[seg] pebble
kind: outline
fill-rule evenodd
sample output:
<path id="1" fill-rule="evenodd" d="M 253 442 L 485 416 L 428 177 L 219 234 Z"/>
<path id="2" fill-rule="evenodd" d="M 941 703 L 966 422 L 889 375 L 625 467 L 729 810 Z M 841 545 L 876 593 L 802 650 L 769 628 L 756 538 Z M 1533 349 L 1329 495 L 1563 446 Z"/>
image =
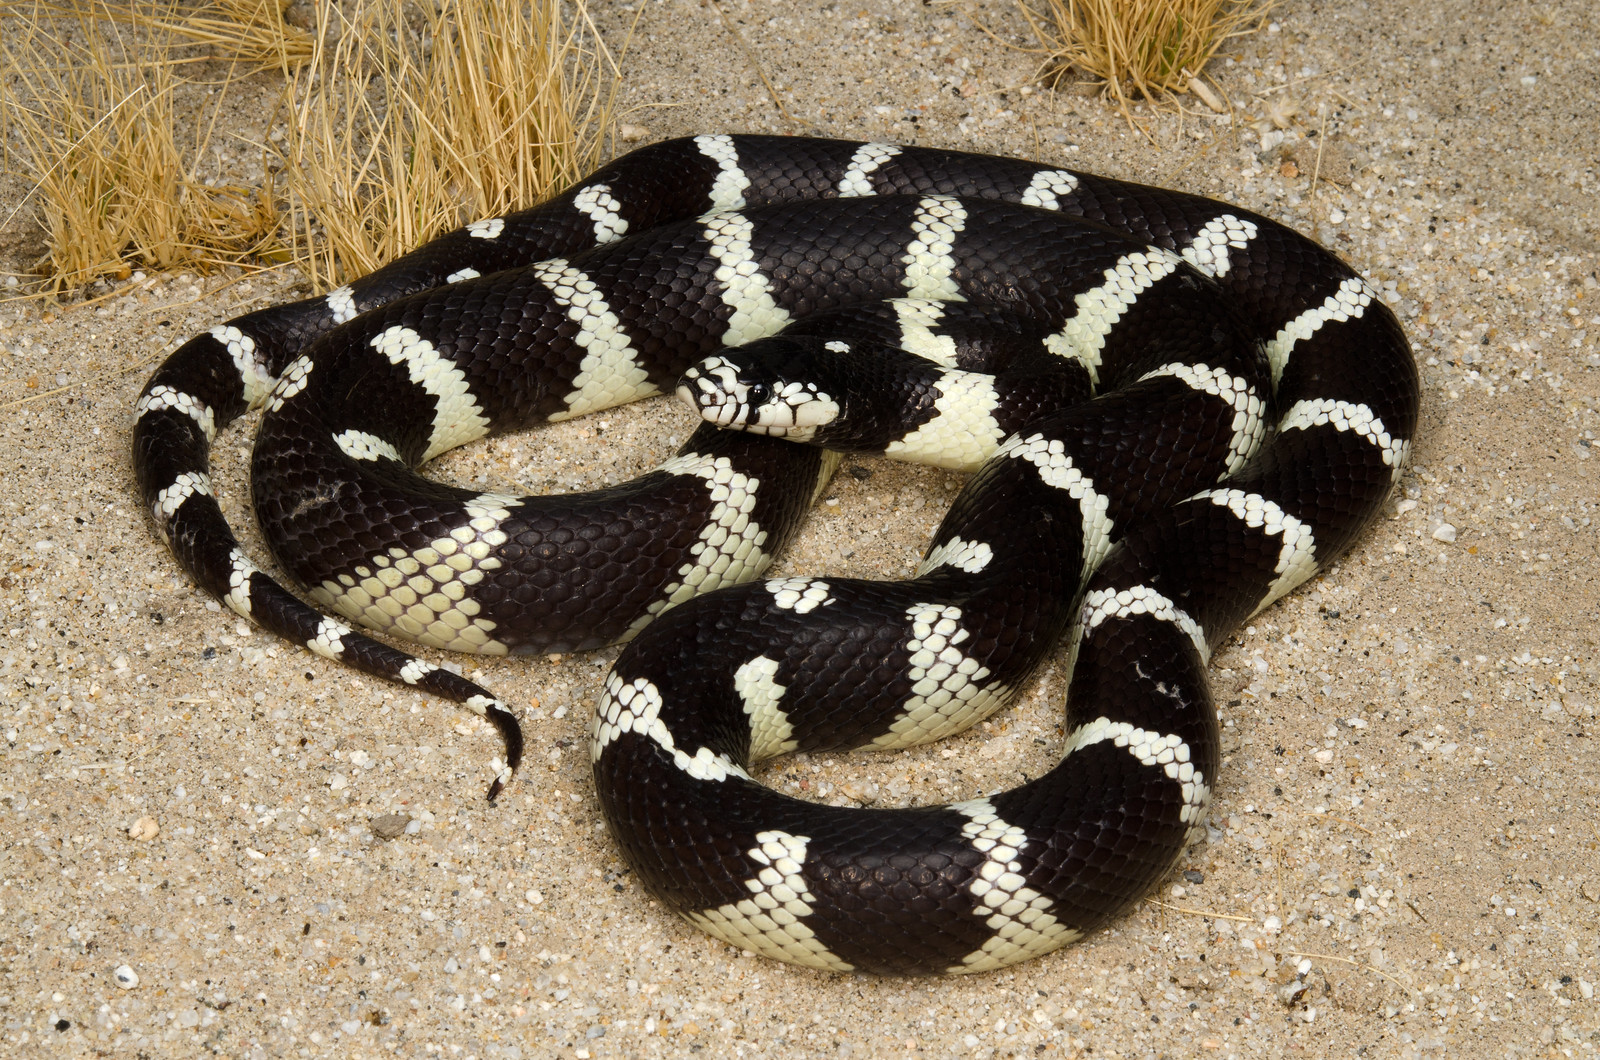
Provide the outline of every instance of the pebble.
<path id="1" fill-rule="evenodd" d="M 1293 1006 L 1310 988 L 1302 979 L 1296 978 L 1278 988 L 1278 1000 L 1286 1006 Z"/>
<path id="2" fill-rule="evenodd" d="M 1432 533 L 1433 539 L 1443 542 L 1452 543 L 1457 540 L 1457 528 L 1451 524 L 1447 523 L 1441 523 Z"/>
<path id="3" fill-rule="evenodd" d="M 120 989 L 131 990 L 139 986 L 139 975 L 128 965 L 124 964 L 117 967 L 113 973 L 114 982 Z"/>
<path id="4" fill-rule="evenodd" d="M 376 838 L 384 840 L 394 839 L 405 833 L 413 820 L 407 815 L 391 813 L 374 818 L 370 822 L 371 832 Z"/>
<path id="5" fill-rule="evenodd" d="M 147 841 L 156 837 L 159 833 L 159 826 L 153 817 L 141 816 L 128 828 L 128 834 L 134 841 Z"/>
<path id="6" fill-rule="evenodd" d="M 877 801 L 877 793 L 874 786 L 854 783 L 846 781 L 841 786 L 841 791 L 848 798 L 861 805 L 869 805 Z"/>

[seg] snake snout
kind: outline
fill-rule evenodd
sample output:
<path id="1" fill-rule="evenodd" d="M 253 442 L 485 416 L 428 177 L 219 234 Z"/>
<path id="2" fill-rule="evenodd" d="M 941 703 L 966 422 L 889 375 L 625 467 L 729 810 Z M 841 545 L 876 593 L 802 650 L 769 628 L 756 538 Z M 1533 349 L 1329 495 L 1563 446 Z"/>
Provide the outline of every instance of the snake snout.
<path id="1" fill-rule="evenodd" d="M 735 368 L 722 357 L 709 357 L 684 371 L 675 394 L 709 422 L 725 427 L 736 425 L 745 421 L 749 412 L 739 396 L 744 387 Z"/>

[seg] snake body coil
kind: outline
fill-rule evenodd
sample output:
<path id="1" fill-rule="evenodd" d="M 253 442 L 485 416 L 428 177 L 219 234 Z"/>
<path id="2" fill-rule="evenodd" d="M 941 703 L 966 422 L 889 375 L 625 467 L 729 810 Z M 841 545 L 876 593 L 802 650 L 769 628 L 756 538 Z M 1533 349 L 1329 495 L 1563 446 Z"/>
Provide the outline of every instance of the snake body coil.
<path id="1" fill-rule="evenodd" d="M 913 147 L 797 138 L 703 136 L 651 145 L 614 162 L 546 206 L 469 225 L 328 296 L 252 313 L 190 340 L 153 375 L 139 400 L 133 454 L 144 501 L 183 567 L 233 610 L 318 653 L 485 712 L 507 739 L 492 798 L 521 757 L 517 719 L 486 689 L 362 634 L 299 600 L 250 563 L 221 515 L 206 474 L 215 433 L 251 406 L 266 406 L 251 468 L 256 514 L 280 564 L 321 606 L 363 625 L 438 647 L 490 653 L 578 650 L 629 639 L 598 704 L 590 741 L 601 808 L 640 879 L 672 908 L 731 943 L 815 967 L 893 972 L 980 971 L 1046 952 L 1105 922 L 1159 880 L 1202 826 L 1220 751 L 1204 670 L 1210 651 L 1240 623 L 1340 555 L 1380 509 L 1405 464 L 1417 419 L 1417 372 L 1398 322 L 1363 280 L 1331 254 L 1275 222 L 1211 200 L 1016 160 Z M 749 778 L 750 764 L 784 751 L 907 746 L 961 730 L 1012 700 L 1062 635 L 1076 647 L 1064 757 L 1055 769 L 1015 790 L 941 807 L 887 810 L 819 806 L 780 795 Z M 640 480 L 591 494 L 528 499 L 447 487 L 417 476 L 417 465 L 466 441 L 675 389 L 731 432 L 704 425 L 672 460 Z M 788 540 L 844 448 L 975 470 L 912 580 L 890 583 L 803 576 L 753 583 Z"/>

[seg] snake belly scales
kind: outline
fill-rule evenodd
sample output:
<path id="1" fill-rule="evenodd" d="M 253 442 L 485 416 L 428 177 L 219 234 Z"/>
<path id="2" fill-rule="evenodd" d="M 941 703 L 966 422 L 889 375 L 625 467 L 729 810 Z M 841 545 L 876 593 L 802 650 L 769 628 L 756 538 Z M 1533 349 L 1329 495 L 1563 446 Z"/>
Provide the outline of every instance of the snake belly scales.
<path id="1" fill-rule="evenodd" d="M 1380 510 L 1406 463 L 1418 417 L 1418 371 L 1398 321 L 1367 282 L 1325 249 L 1269 219 L 1212 200 L 1019 160 L 908 146 L 788 137 L 706 135 L 643 146 L 537 208 L 467 225 L 328 295 L 242 315 L 186 342 L 151 377 L 138 402 L 132 454 L 143 499 L 165 541 L 198 584 L 239 614 L 322 655 L 485 713 L 507 744 L 489 797 L 509 781 L 523 748 L 517 718 L 489 691 L 322 613 L 433 647 L 488 653 L 572 651 L 631 640 L 606 678 L 589 741 L 599 802 L 616 842 L 647 889 L 694 924 L 737 946 L 817 968 L 895 973 L 979 972 L 1048 952 L 1104 923 L 1156 884 L 1200 832 L 1220 761 L 1218 724 L 1204 672 L 1210 652 L 1241 622 L 1337 558 Z M 897 809 L 825 806 L 790 798 L 750 779 L 751 764 L 785 752 L 909 746 L 962 730 L 1011 701 L 1064 637 L 1074 656 L 1061 763 L 1019 788 L 948 805 Z M 465 441 L 676 390 L 745 432 L 704 424 L 665 465 L 634 481 L 588 494 L 523 498 L 440 485 L 413 469 Z M 825 484 L 838 456 L 825 446 L 885 452 L 972 470 L 913 579 L 884 583 L 824 576 L 757 581 Z M 855 366 L 862 351 L 910 361 L 918 379 L 896 425 L 850 443 L 802 425 L 816 409 L 871 407 L 873 396 L 783 379 L 788 362 Z M 305 604 L 249 561 L 224 519 L 207 477 L 210 446 L 222 426 L 264 405 L 251 466 L 254 509 L 277 560 L 317 606 Z M 811 445 L 765 437 L 774 416 Z"/>

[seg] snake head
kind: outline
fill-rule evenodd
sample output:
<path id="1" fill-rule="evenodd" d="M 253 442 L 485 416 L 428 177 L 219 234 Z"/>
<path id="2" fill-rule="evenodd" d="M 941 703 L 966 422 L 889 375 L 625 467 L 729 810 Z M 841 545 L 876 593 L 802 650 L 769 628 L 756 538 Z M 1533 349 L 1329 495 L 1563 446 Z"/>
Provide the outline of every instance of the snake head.
<path id="1" fill-rule="evenodd" d="M 745 357 L 725 353 L 709 356 L 688 369 L 681 378 L 676 395 L 698 411 L 703 418 L 717 426 L 805 441 L 819 428 L 832 423 L 840 414 L 840 405 L 816 383 L 786 377 L 770 355 L 752 353 Z"/>

